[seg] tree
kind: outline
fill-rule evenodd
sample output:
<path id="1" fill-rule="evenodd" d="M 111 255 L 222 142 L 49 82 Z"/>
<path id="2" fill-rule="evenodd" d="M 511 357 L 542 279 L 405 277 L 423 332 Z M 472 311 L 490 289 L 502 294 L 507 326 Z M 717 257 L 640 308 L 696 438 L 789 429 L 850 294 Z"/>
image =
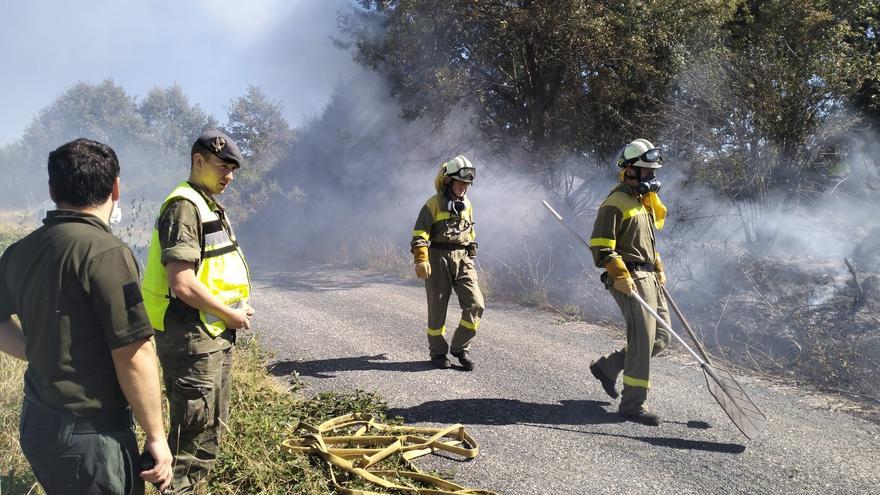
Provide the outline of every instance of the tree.
<path id="1" fill-rule="evenodd" d="M 258 176 L 275 166 L 282 157 L 286 156 L 295 134 L 283 114 L 283 106 L 277 101 L 272 100 L 258 87 L 251 85 L 247 88 L 247 93 L 233 101 L 229 109 L 226 128 L 230 135 L 236 142 L 249 163 L 249 169 L 258 171 Z"/>
<path id="2" fill-rule="evenodd" d="M 653 134 L 661 125 L 654 118 L 680 68 L 688 62 L 680 57 L 684 48 L 698 49 L 715 38 L 717 30 L 732 13 L 733 1 L 715 0 L 700 2 L 644 2 L 635 0 L 584 2 L 580 0 L 488 2 L 457 0 L 447 2 L 360 0 L 361 8 L 342 18 L 341 25 L 362 64 L 385 75 L 408 117 L 428 116 L 441 125 L 454 108 L 462 106 L 472 109 L 477 127 L 496 149 L 506 152 L 521 149 L 534 156 L 555 157 L 567 152 L 597 154 L 602 160 L 613 156 L 628 137 Z"/>
<path id="3" fill-rule="evenodd" d="M 146 130 L 143 120 L 136 111 L 134 100 L 119 86 L 109 79 L 99 84 L 76 83 L 40 112 L 26 129 L 15 150 L 16 159 L 12 166 L 16 178 L 14 188 L 7 189 L 3 200 L 14 203 L 30 196 L 39 199 L 38 203 L 47 197 L 46 184 L 47 179 L 46 162 L 49 152 L 64 143 L 77 138 L 84 137 L 110 144 L 119 155 L 123 155 L 127 144 L 142 138 Z"/>
<path id="4" fill-rule="evenodd" d="M 218 126 L 215 118 L 209 115 L 197 105 L 191 105 L 188 98 L 178 84 L 165 89 L 157 88 L 152 89 L 137 108 L 138 113 L 142 116 L 150 134 L 156 137 L 158 143 L 179 153 L 188 154 L 193 142 L 204 129 Z"/>
<path id="5" fill-rule="evenodd" d="M 670 129 L 671 135 L 688 136 L 689 142 L 679 139 L 680 152 L 694 163 L 694 179 L 714 186 L 734 200 L 804 198 L 823 188 L 829 169 L 838 163 L 846 145 L 846 135 L 857 122 L 846 107 L 871 72 L 857 29 L 861 13 L 870 4 L 869 0 L 830 1 L 820 0 L 749 0 L 742 3 L 728 26 L 726 43 L 695 58 L 692 69 L 684 73 L 666 120 L 675 124 Z"/>
<path id="6" fill-rule="evenodd" d="M 226 199 L 246 218 L 256 211 L 269 199 L 269 192 L 278 186 L 271 180 L 269 174 L 288 153 L 296 137 L 296 132 L 291 129 L 283 114 L 283 107 L 279 102 L 272 100 L 258 87 L 250 85 L 246 94 L 232 101 L 228 114 L 225 130 L 238 145 L 245 159 L 245 164 L 237 174 L 235 185 Z"/>
<path id="7" fill-rule="evenodd" d="M 121 142 L 141 134 L 146 130 L 143 120 L 137 112 L 134 99 L 127 94 L 124 89 L 109 79 L 95 85 L 83 82 L 76 83 L 42 111 L 27 128 L 22 139 L 25 146 L 41 150 L 50 150 L 66 142 L 79 137 L 86 137 L 105 142 Z"/>
<path id="8" fill-rule="evenodd" d="M 852 15 L 856 20 L 852 42 L 858 46 L 862 52 L 868 54 L 864 64 L 866 75 L 861 87 L 854 97 L 854 103 L 857 109 L 872 125 L 875 129 L 880 128 L 880 3 L 866 2 Z"/>
<path id="9" fill-rule="evenodd" d="M 158 199 L 174 182 L 179 180 L 187 163 L 191 144 L 203 128 L 216 125 L 216 120 L 196 106 L 190 105 L 180 86 L 163 89 L 153 89 L 140 105 L 126 91 L 111 80 L 106 80 L 98 84 L 79 82 L 69 88 L 38 114 L 18 142 L 5 148 L 0 155 L 0 164 L 4 170 L 4 181 L 0 186 L 3 201 L 18 205 L 23 200 L 41 202 L 46 196 L 46 160 L 49 152 L 65 142 L 81 137 L 98 140 L 112 146 L 120 160 L 125 197 L 132 198 Z"/>

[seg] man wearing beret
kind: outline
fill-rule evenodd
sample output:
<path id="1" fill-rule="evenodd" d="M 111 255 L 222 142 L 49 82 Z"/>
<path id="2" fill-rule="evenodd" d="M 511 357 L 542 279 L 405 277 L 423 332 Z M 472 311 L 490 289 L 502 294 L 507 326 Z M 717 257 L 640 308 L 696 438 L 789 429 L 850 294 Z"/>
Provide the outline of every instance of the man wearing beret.
<path id="1" fill-rule="evenodd" d="M 206 493 L 206 477 L 218 455 L 222 430 L 228 420 L 232 358 L 237 329 L 248 329 L 254 310 L 249 304 L 250 285 L 248 268 L 223 207 L 214 197 L 225 191 L 242 162 L 242 156 L 234 141 L 218 129 L 208 129 L 193 143 L 189 179 L 181 183 L 170 193 L 161 206 L 152 236 L 143 287 L 144 302 L 152 325 L 156 330 L 157 349 L 164 373 L 165 386 L 170 406 L 170 423 L 169 444 L 175 457 L 173 488 L 175 493 Z"/>

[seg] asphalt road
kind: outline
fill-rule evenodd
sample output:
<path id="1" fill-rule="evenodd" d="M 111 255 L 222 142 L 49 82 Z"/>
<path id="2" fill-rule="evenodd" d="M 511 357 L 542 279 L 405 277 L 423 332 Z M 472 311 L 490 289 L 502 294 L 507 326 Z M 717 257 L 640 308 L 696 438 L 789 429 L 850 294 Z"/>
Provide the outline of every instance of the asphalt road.
<path id="1" fill-rule="evenodd" d="M 427 345 L 424 331 L 426 314 L 423 284 L 378 275 L 323 268 L 284 272 L 255 267 L 254 327 L 262 346 L 276 353 L 273 372 L 280 376 L 297 372 L 308 385 L 305 394 L 360 389 L 379 393 L 408 424 L 464 424 L 480 445 L 480 455 L 468 463 L 431 455 L 417 460 L 419 467 L 445 472 L 462 485 L 513 495 L 566 494 L 880 494 L 880 425 L 828 408 L 826 397 L 814 392 L 738 374 L 739 381 L 769 419 L 768 430 L 753 441 L 742 436 L 707 391 L 703 375 L 689 356 L 676 352 L 654 359 L 649 408 L 661 415 L 662 424 L 656 428 L 619 420 L 615 406 L 586 369 L 591 359 L 623 344 L 620 331 L 583 323 L 562 322 L 552 313 L 489 300 L 472 352 L 477 366 L 474 371 L 432 369 L 427 363 Z M 459 315 L 454 295 L 446 327 L 455 328 Z"/>

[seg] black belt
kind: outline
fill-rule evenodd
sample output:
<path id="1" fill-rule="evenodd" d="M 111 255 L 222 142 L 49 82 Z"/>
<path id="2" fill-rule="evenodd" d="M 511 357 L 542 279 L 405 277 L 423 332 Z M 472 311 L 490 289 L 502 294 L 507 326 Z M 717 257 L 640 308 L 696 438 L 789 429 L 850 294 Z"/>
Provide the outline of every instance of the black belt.
<path id="1" fill-rule="evenodd" d="M 68 412 L 60 412 L 26 399 L 24 402 L 22 414 L 26 423 L 38 424 L 44 427 L 57 430 L 66 425 L 73 423 L 73 433 L 102 433 L 126 430 L 133 426 L 131 411 L 127 408 L 116 411 L 104 412 L 87 416 L 76 416 Z"/>
<path id="2" fill-rule="evenodd" d="M 654 264 L 648 263 L 636 263 L 626 262 L 625 264 L 628 270 L 633 271 L 637 271 L 652 272 L 656 270 Z"/>
<path id="3" fill-rule="evenodd" d="M 433 242 L 433 240 L 430 244 L 430 248 L 432 248 L 449 251 L 462 250 L 467 249 L 467 245 L 464 245 L 455 243 Z"/>

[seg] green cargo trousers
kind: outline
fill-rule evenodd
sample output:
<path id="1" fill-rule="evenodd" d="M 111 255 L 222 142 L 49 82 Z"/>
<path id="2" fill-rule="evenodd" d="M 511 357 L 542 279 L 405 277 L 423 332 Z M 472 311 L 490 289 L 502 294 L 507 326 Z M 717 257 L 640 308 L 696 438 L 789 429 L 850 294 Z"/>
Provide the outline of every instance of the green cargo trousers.
<path id="1" fill-rule="evenodd" d="M 231 387 L 231 376 L 234 346 L 226 349 L 195 355 L 159 355 L 163 370 L 165 387 L 169 402 L 170 422 L 169 445 L 174 458 L 173 490 L 175 494 L 190 493 L 207 493 L 207 476 L 218 456 L 222 433 L 228 422 Z"/>
<path id="2" fill-rule="evenodd" d="M 466 250 L 446 250 L 435 248 L 429 248 L 429 259 L 431 266 L 431 274 L 425 282 L 428 306 L 428 326 L 427 331 L 430 357 L 445 355 L 449 352 L 457 353 L 468 349 L 471 341 L 475 335 L 484 309 L 484 300 L 478 285 L 478 279 L 473 260 L 467 254 Z M 445 336 L 445 325 L 449 298 L 453 289 L 457 296 L 462 313 L 451 343 L 447 343 Z"/>
<path id="3" fill-rule="evenodd" d="M 620 308 L 626 323 L 626 347 L 599 358 L 596 362 L 601 371 L 614 381 L 623 370 L 623 391 L 618 410 L 623 413 L 634 413 L 645 410 L 644 406 L 650 386 L 650 359 L 666 349 L 671 339 L 671 333 L 656 324 L 656 320 L 633 298 L 611 288 L 610 292 Z M 659 316 L 669 323 L 670 317 L 666 301 L 661 294 L 659 283 L 654 272 L 633 271 L 632 275 L 638 291 L 647 304 L 656 310 Z"/>

